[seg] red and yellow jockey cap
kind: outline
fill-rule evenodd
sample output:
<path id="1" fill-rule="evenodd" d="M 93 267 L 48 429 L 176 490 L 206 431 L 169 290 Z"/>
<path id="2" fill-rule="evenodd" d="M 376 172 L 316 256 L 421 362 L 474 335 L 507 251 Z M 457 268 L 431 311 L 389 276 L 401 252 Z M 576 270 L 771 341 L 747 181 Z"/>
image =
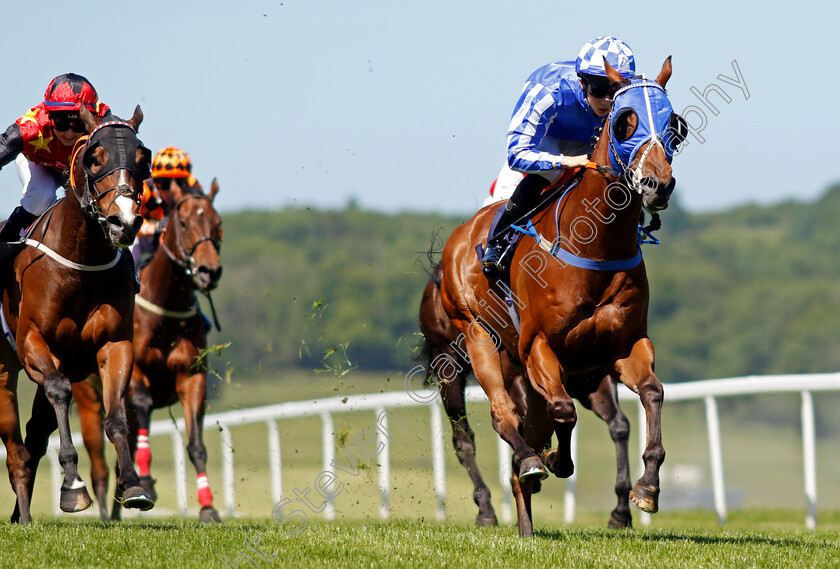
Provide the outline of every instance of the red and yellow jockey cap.
<path id="1" fill-rule="evenodd" d="M 70 112 L 80 110 L 83 104 L 89 111 L 100 116 L 104 115 L 108 107 L 98 101 L 98 95 L 95 89 L 85 77 L 72 73 L 56 76 L 50 83 L 45 92 L 44 99 L 44 108 L 49 112 L 59 111 Z"/>
<path id="2" fill-rule="evenodd" d="M 159 151 L 154 157 L 152 167 L 152 178 L 188 178 L 188 185 L 195 185 L 196 181 L 191 172 L 192 168 L 191 160 L 188 153 L 173 146 L 171 146 Z"/>

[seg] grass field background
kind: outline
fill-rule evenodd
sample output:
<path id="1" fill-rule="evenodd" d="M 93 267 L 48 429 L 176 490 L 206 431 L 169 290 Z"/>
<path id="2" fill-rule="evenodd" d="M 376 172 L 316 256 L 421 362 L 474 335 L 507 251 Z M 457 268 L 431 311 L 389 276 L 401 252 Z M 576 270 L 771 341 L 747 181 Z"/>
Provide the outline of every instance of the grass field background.
<path id="1" fill-rule="evenodd" d="M 736 405 L 721 405 L 722 436 L 725 456 L 725 475 L 729 510 L 769 509 L 796 512 L 795 519 L 779 519 L 779 523 L 804 521 L 805 506 L 798 394 L 753 397 Z M 709 519 L 716 519 L 711 509 L 711 479 L 703 403 L 666 402 L 663 409 L 663 435 L 667 456 L 662 472 L 661 511 L 708 508 Z M 215 383 L 209 413 L 281 402 L 404 389 L 402 374 L 352 372 L 339 379 L 327 374 L 291 371 L 281 376 Z M 393 518 L 423 522 L 437 519 L 431 465 L 431 435 L 427 408 L 396 410 L 406 428 L 391 420 L 391 509 Z M 605 523 L 616 499 L 613 491 L 615 471 L 614 448 L 605 425 L 591 413 L 580 408 L 578 426 L 579 444 L 577 498 L 578 516 L 591 515 Z M 273 507 L 267 459 L 266 428 L 262 424 L 232 428 L 236 474 L 236 515 L 268 519 Z M 293 490 L 311 488 L 322 469 L 320 417 L 279 421 L 283 466 L 283 495 L 294 499 Z M 359 476 L 337 473 L 345 488 L 335 501 L 337 520 L 357 522 L 379 521 L 376 459 L 359 460 Z M 818 433 L 818 523 L 824 523 L 821 514 L 840 511 L 840 488 L 835 482 L 840 466 L 840 437 L 830 430 Z M 449 425 L 445 422 L 445 448 L 447 479 L 447 521 L 466 523 L 473 520 L 476 512 L 469 479 L 452 451 Z M 477 435 L 478 460 L 500 515 L 497 436 L 491 427 L 487 403 L 470 404 L 469 419 Z M 160 498 L 151 516 L 177 512 L 172 471 L 172 445 L 169 436 L 157 437 L 152 432 L 153 470 Z M 535 526 L 562 522 L 565 481 L 550 478 L 534 501 Z M 209 458 L 208 473 L 220 512 L 227 507 L 222 493 L 221 439 L 217 429 L 208 427 L 205 437 Z M 360 432 L 371 428 L 374 418 L 372 411 L 334 414 L 336 432 L 351 443 Z M 53 517 L 52 490 L 47 461 L 43 462 L 33 500 L 33 516 L 44 519 Z M 632 476 L 638 476 L 637 412 L 635 404 L 623 404 L 633 429 L 630 441 Z M 840 398 L 835 394 L 821 394 L 816 398 L 817 416 L 832 416 Z M 760 415 L 764 406 L 791 420 L 747 421 L 741 417 Z M 189 511 L 196 511 L 194 469 L 187 463 Z M 181 416 L 180 406 L 155 411 L 154 420 Z M 0 492 L 0 512 L 12 512 L 11 490 Z M 20 392 L 23 407 L 31 399 L 32 385 L 23 378 Z M 80 473 L 89 481 L 89 462 L 83 448 L 80 454 Z M 87 512 L 61 518 L 71 519 L 94 515 L 94 507 Z M 657 513 L 651 527 L 658 527 L 663 516 Z M 113 448 L 108 447 L 109 462 L 113 463 Z M 341 446 L 336 447 L 339 460 L 343 457 Z M 29 409 L 21 409 L 24 422 Z"/>

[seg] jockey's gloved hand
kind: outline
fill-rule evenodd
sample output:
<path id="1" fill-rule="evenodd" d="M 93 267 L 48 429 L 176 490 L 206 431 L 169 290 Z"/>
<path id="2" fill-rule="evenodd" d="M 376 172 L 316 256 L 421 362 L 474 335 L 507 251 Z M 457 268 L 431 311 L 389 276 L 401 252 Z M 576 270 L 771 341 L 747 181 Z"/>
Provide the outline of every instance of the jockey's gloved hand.
<path id="1" fill-rule="evenodd" d="M 590 161 L 588 155 L 580 155 L 576 156 L 564 156 L 562 160 L 558 165 L 563 168 L 568 168 L 573 169 L 583 167 Z"/>

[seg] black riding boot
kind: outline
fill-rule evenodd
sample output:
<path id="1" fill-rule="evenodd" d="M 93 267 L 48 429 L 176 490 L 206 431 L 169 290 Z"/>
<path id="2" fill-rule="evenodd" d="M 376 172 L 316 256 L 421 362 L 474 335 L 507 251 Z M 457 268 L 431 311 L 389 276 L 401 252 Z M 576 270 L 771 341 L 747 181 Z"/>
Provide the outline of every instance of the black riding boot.
<path id="1" fill-rule="evenodd" d="M 482 261 L 486 275 L 495 272 L 505 273 L 507 268 L 509 244 L 505 238 L 509 231 L 510 225 L 514 223 L 523 215 L 532 209 L 539 201 L 542 191 L 549 186 L 549 181 L 541 175 L 529 174 L 524 177 L 517 186 L 510 198 L 496 226 L 494 234 L 488 241 Z"/>
<path id="2" fill-rule="evenodd" d="M 15 242 L 20 241 L 20 234 L 21 230 L 33 223 L 38 217 L 25 210 L 22 206 L 18 206 L 13 211 L 0 230 L 0 242 Z"/>

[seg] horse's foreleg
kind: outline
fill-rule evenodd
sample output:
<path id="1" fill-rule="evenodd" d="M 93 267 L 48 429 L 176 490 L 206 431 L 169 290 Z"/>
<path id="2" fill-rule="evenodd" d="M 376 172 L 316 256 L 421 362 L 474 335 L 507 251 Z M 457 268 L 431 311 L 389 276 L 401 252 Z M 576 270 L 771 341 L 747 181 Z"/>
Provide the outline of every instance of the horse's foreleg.
<path id="1" fill-rule="evenodd" d="M 103 388 L 103 399 L 106 415 L 104 423 L 106 434 L 116 449 L 119 472 L 118 486 L 122 489 L 123 505 L 127 508 L 149 510 L 155 505 L 148 491 L 142 487 L 138 476 L 134 468 L 129 440 L 129 433 L 125 405 L 125 398 L 133 366 L 133 351 L 131 341 L 120 341 L 107 344 L 99 350 L 97 356 Z"/>
<path id="2" fill-rule="evenodd" d="M 520 431 L 521 418 L 517 411 L 517 407 L 508 392 L 502 367 L 501 356 L 489 333 L 474 321 L 475 325 L 463 325 L 465 331 L 461 337 L 465 338 L 465 342 L 475 376 L 484 390 L 490 402 L 492 419 L 494 428 L 499 434 L 513 449 L 514 459 L 519 466 L 518 476 L 523 480 L 530 477 L 542 479 L 547 478 L 547 473 L 541 460 L 535 451 L 525 441 Z"/>
<path id="3" fill-rule="evenodd" d="M 466 412 L 465 393 L 466 377 L 464 373 L 458 373 L 452 380 L 439 382 L 439 390 L 445 411 L 450 420 L 453 446 L 460 462 L 467 471 L 474 486 L 473 498 L 479 510 L 476 520 L 478 526 L 494 526 L 499 524 L 492 505 L 490 491 L 480 473 L 475 457 L 475 449 L 474 434 L 467 420 Z"/>
<path id="4" fill-rule="evenodd" d="M 32 521 L 29 510 L 31 491 L 31 472 L 27 467 L 30 457 L 22 439 L 20 428 L 18 403 L 16 394 L 19 366 L 2 365 L 2 373 L 0 373 L 0 435 L 6 448 L 7 458 L 7 466 L 10 482 L 17 499 L 17 504 L 12 521 L 28 524 Z M 13 359 L 5 361 L 16 361 L 16 355 L 8 354 Z M 3 340 L 4 346 L 8 348 L 8 344 Z"/>
<path id="5" fill-rule="evenodd" d="M 178 378 L 176 385 L 177 392 L 184 409 L 186 431 L 188 439 L 187 451 L 197 473 L 197 479 L 198 499 L 201 506 L 199 521 L 208 522 L 221 522 L 221 518 L 213 505 L 213 498 L 207 477 L 206 470 L 207 455 L 203 440 L 203 420 L 206 403 L 206 377 L 204 373 L 199 373 Z"/>
<path id="6" fill-rule="evenodd" d="M 84 510 L 93 505 L 85 484 L 78 473 L 78 456 L 73 443 L 69 423 L 69 406 L 72 395 L 70 380 L 55 370 L 44 377 L 44 393 L 54 409 L 60 440 L 59 461 L 64 471 L 64 478 L 61 488 L 60 509 L 65 512 L 76 512 Z M 30 424 L 36 418 L 34 414 Z"/>
<path id="7" fill-rule="evenodd" d="M 104 438 L 102 422 L 103 418 L 101 398 L 89 378 L 87 381 L 77 383 L 72 386 L 74 398 L 77 404 L 81 426 L 81 432 L 91 463 L 91 481 L 98 503 L 100 518 L 103 522 L 108 520 L 108 485 L 110 472 L 104 455 Z"/>
<path id="8" fill-rule="evenodd" d="M 604 376 L 597 390 L 589 395 L 583 403 L 599 417 L 607 423 L 612 440 L 615 444 L 616 452 L 617 473 L 615 491 L 618 500 L 616 508 L 612 511 L 608 527 L 617 529 L 621 528 L 632 527 L 632 517 L 629 507 L 629 493 L 631 489 L 628 450 L 628 444 L 630 433 L 630 427 L 629 422 L 619 406 L 617 396 L 616 385 L 610 376 Z"/>
<path id="9" fill-rule="evenodd" d="M 647 416 L 647 443 L 643 454 L 644 472 L 630 493 L 630 499 L 634 505 L 646 512 L 653 513 L 658 512 L 659 478 L 659 470 L 665 458 L 665 452 L 661 438 L 661 410 L 663 399 L 663 387 L 653 371 L 654 355 L 653 345 L 648 338 L 643 338 L 634 345 L 628 358 L 616 361 L 614 370 L 622 382 L 639 395 Z"/>
<path id="10" fill-rule="evenodd" d="M 551 421 L 558 440 L 557 449 L 544 455 L 546 459 L 546 466 L 558 477 L 567 478 L 574 473 L 574 465 L 571 455 L 571 435 L 577 420 L 575 405 L 563 384 L 563 376 L 558 359 L 551 349 L 543 335 L 539 334 L 533 341 L 527 359 L 528 377 L 533 389 L 528 391 L 528 411 L 526 415 L 525 431 L 534 433 L 528 438 L 535 441 L 551 439 L 545 435 L 546 426 L 544 421 L 545 413 Z"/>

